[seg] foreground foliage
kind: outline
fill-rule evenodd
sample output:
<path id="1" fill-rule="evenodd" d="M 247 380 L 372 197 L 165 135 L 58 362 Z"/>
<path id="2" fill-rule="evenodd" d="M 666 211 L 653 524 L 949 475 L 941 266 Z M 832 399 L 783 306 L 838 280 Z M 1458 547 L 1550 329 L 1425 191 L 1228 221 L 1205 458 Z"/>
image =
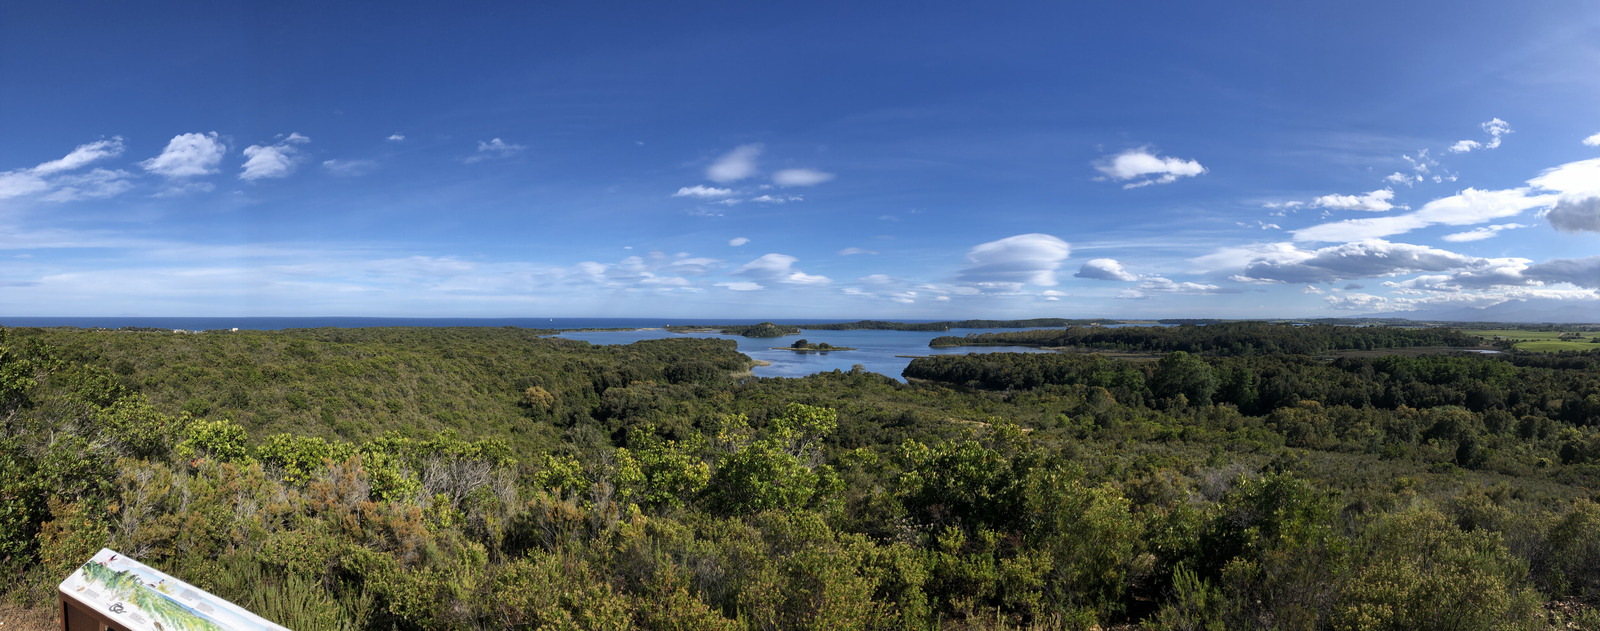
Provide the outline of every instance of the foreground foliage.
<path id="1" fill-rule="evenodd" d="M 0 329 L 0 569 L 18 577 L 4 597 L 39 604 L 53 598 L 52 585 L 100 546 L 112 547 L 298 630 L 538 628 L 759 629 L 1088 628 L 1124 625 L 1153 629 L 1442 629 L 1595 627 L 1600 596 L 1600 355 L 1343 359 L 1330 362 L 1276 352 L 1226 358 L 1174 352 L 1153 363 L 1077 355 L 974 354 L 917 360 L 907 372 L 928 382 L 909 385 L 858 370 L 779 380 L 738 376 L 746 361 L 727 342 L 676 340 L 607 347 L 537 338 L 515 330 L 330 330 L 201 335 Z M 1249 345 L 1284 344 L 1276 329 Z M 317 404 L 295 410 L 294 393 Z"/>

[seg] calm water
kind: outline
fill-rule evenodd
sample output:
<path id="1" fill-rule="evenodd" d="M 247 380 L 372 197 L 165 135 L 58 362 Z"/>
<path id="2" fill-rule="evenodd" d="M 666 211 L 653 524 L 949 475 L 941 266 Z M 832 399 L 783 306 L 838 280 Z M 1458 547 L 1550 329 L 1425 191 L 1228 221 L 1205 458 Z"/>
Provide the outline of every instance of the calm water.
<path id="1" fill-rule="evenodd" d="M 559 337 L 599 344 L 625 344 L 641 340 L 686 337 L 705 337 L 736 340 L 739 351 L 755 359 L 772 363 L 767 366 L 753 368 L 754 375 L 764 377 L 797 377 L 836 369 L 848 371 L 857 363 L 869 370 L 904 381 L 901 373 L 911 360 L 911 355 L 960 354 L 975 352 L 1050 352 L 1028 346 L 929 348 L 928 344 L 935 336 L 1025 330 L 1021 329 L 953 329 L 949 332 L 882 331 L 876 330 L 829 331 L 802 330 L 801 335 L 776 338 L 752 338 L 711 333 L 681 334 L 666 331 L 562 332 Z M 772 348 L 789 345 L 802 338 L 811 342 L 850 347 L 858 350 L 823 353 L 798 353 Z"/>

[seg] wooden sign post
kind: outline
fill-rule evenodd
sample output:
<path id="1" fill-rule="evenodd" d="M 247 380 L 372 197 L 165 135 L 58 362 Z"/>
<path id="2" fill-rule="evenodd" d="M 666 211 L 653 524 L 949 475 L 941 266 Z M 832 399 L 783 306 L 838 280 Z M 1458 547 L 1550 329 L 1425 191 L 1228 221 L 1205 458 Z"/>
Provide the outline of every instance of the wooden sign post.
<path id="1" fill-rule="evenodd" d="M 62 631 L 289 631 L 283 627 L 263 619 L 233 604 L 108 549 L 103 549 L 59 585 Z"/>

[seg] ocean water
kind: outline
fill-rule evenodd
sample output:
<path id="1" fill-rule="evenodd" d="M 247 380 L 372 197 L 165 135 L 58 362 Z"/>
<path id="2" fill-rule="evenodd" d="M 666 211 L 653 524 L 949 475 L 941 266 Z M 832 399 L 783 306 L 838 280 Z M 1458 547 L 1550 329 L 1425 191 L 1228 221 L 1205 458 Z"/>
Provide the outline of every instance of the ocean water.
<path id="1" fill-rule="evenodd" d="M 735 340 L 741 353 L 771 364 L 752 368 L 753 375 L 764 377 L 797 377 L 834 370 L 848 371 L 858 363 L 868 370 L 903 381 L 902 372 L 914 356 L 1000 352 L 1053 352 L 1029 347 L 1003 346 L 929 348 L 928 344 L 934 337 L 975 333 L 1026 330 L 1022 329 L 953 329 L 948 332 L 927 332 L 866 330 L 834 331 L 804 330 L 800 335 L 775 338 L 754 338 L 708 333 L 682 334 L 659 330 L 586 332 L 562 332 L 558 337 L 589 342 L 593 344 L 625 344 L 641 340 L 683 337 L 704 337 Z M 822 343 L 853 348 L 858 350 L 819 353 L 798 353 L 773 347 L 785 347 L 802 338 L 812 343 Z"/>

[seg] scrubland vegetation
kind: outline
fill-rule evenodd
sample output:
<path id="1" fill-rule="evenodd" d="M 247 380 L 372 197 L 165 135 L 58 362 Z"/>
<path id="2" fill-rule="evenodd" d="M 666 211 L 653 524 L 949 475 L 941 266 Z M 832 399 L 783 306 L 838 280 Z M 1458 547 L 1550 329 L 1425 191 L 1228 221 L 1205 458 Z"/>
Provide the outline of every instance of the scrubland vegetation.
<path id="1" fill-rule="evenodd" d="M 5 608 L 48 606 L 56 582 L 105 545 L 296 629 L 1055 629 L 1600 629 L 1600 352 L 1316 359 L 1329 348 L 1478 345 L 1477 338 L 1445 330 L 1223 325 L 1093 341 L 1094 345 L 1159 354 L 1159 361 L 1133 362 L 1085 354 L 972 354 L 916 359 L 907 370 L 911 385 L 859 370 L 791 379 L 753 378 L 731 341 L 674 339 L 603 348 L 514 329 L 377 329 L 210 333 L 0 329 L 0 571 L 17 578 L 4 586 Z"/>

